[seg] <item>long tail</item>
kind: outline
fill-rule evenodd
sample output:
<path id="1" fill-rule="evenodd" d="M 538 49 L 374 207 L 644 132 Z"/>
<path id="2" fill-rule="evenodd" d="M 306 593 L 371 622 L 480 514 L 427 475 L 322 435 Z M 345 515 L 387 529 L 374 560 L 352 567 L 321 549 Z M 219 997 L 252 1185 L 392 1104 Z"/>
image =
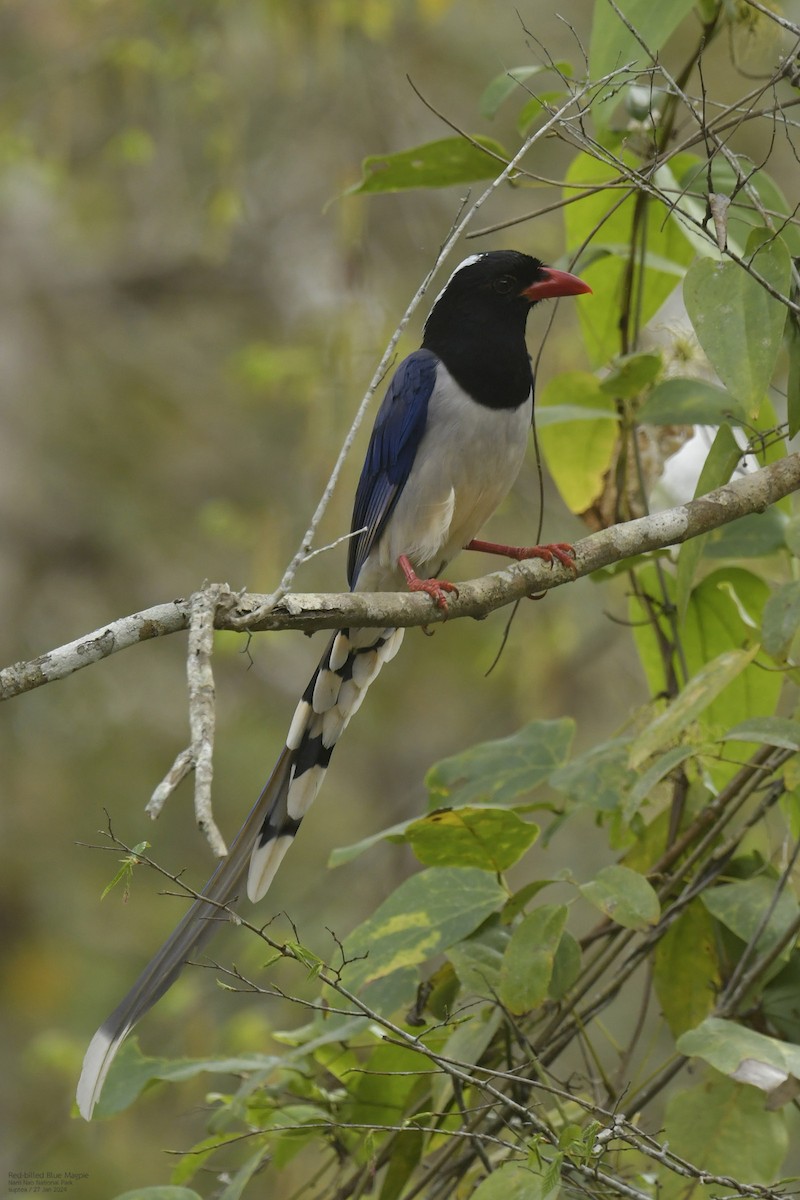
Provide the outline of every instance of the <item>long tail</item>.
<path id="1" fill-rule="evenodd" d="M 80 1114 L 89 1121 L 112 1062 L 122 1042 L 138 1020 L 161 998 L 177 979 L 187 959 L 196 954 L 226 920 L 219 908 L 237 900 L 249 864 L 247 895 L 252 902 L 263 898 L 307 811 L 318 792 L 337 740 L 363 701 L 367 689 L 380 670 L 399 650 L 403 629 L 342 630 L 333 636 L 295 712 L 284 748 L 262 792 L 233 841 L 228 856 L 221 861 L 200 895 L 143 971 L 127 995 L 96 1032 L 86 1052 L 76 1094 Z"/>

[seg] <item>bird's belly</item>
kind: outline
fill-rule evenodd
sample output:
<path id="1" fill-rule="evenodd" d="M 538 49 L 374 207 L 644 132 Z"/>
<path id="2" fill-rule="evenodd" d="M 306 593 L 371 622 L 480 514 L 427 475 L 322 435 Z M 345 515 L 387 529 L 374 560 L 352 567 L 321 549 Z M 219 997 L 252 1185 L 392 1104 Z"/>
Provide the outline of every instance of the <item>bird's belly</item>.
<path id="1" fill-rule="evenodd" d="M 418 450 L 411 474 L 381 537 L 362 570 L 358 583 L 359 590 L 402 587 L 402 575 L 397 568 L 397 558 L 406 554 L 419 575 L 438 573 L 477 533 L 509 492 L 523 462 L 531 419 L 531 400 L 514 410 L 487 409 L 461 394 L 456 399 L 446 387 L 432 400 L 428 428 Z"/>

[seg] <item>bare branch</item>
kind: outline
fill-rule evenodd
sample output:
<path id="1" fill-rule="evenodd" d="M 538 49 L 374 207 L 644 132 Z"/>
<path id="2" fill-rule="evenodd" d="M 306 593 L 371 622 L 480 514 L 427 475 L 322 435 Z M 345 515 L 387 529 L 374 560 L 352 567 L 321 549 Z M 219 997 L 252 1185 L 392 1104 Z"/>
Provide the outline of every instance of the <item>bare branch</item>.
<path id="1" fill-rule="evenodd" d="M 166 801 L 169 797 L 194 768 L 194 759 L 191 746 L 180 751 L 170 769 L 154 791 L 149 802 L 144 810 L 154 819 L 158 817 Z"/>
<path id="2" fill-rule="evenodd" d="M 459 596 L 451 599 L 447 615 L 434 608 L 426 596 L 401 593 L 290 594 L 272 608 L 272 597 L 255 594 L 235 594 L 221 584 L 215 629 L 253 632 L 291 630 L 306 632 L 351 627 L 414 627 L 465 617 L 479 619 L 530 594 L 546 591 L 626 559 L 687 541 L 746 515 L 762 512 L 780 499 L 800 489 L 800 454 L 795 453 L 689 503 L 600 531 L 576 543 L 575 572 L 534 560 L 516 564 L 483 577 L 459 585 Z M 7 699 L 58 679 L 142 641 L 188 629 L 192 602 L 179 598 L 120 619 L 85 636 L 27 662 L 16 663 L 0 671 L 0 699 Z"/>
<path id="3" fill-rule="evenodd" d="M 195 773 L 194 807 L 197 824 L 204 833 L 214 854 L 224 858 L 228 853 L 225 841 L 214 819 L 212 806 L 213 750 L 216 721 L 215 692 L 212 665 L 214 627 L 218 611 L 230 606 L 233 598 L 228 585 L 207 584 L 190 598 L 190 621 L 187 660 L 187 672 L 191 745 L 179 753 L 172 767 L 154 792 L 145 810 L 154 820 L 158 817 L 166 801 L 192 769 Z"/>

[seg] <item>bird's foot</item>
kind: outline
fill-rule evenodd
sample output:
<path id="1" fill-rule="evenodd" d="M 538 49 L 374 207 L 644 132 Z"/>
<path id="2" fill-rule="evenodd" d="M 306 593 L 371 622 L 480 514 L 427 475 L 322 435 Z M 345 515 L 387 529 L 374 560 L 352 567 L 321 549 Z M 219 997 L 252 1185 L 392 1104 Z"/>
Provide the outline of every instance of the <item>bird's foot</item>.
<path id="1" fill-rule="evenodd" d="M 510 548 L 515 551 L 511 556 L 520 561 L 538 558 L 551 565 L 556 560 L 564 567 L 572 572 L 576 572 L 575 557 L 575 549 L 571 544 L 559 542 L 530 547 L 524 547 Z"/>
<path id="2" fill-rule="evenodd" d="M 429 595 L 436 604 L 442 611 L 447 612 L 448 608 L 448 602 L 446 593 L 452 593 L 458 596 L 458 588 L 453 584 L 447 581 L 434 578 L 422 579 L 415 572 L 407 556 L 401 555 L 398 559 L 398 564 L 403 572 L 409 590 L 413 592 L 422 591 Z"/>
<path id="3" fill-rule="evenodd" d="M 521 561 L 539 558 L 551 565 L 556 561 L 569 570 L 575 572 L 575 550 L 571 544 L 562 542 L 546 544 L 530 547 L 519 547 L 476 540 L 472 540 L 466 545 L 466 549 L 499 555 Z"/>

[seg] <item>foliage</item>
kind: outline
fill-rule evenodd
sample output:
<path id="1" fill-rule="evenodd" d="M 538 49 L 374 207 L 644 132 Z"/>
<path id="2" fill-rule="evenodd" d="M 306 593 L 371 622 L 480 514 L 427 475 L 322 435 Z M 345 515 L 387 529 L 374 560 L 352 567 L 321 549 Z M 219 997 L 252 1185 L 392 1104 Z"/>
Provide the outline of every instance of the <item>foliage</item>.
<path id="1" fill-rule="evenodd" d="M 99 1111 L 117 1113 L 153 1084 L 212 1074 L 207 1136 L 177 1161 L 170 1186 L 137 1189 L 129 1197 L 189 1199 L 209 1168 L 224 1180 L 214 1193 L 228 1200 L 244 1195 L 255 1175 L 304 1162 L 316 1196 L 469 1196 L 551 1200 L 563 1186 L 598 1195 L 687 1196 L 701 1186 L 729 1194 L 764 1196 L 786 1168 L 800 1088 L 800 914 L 795 867 L 800 845 L 795 645 L 800 609 L 798 520 L 787 505 L 684 545 L 676 554 L 626 566 L 630 629 L 652 699 L 607 739 L 586 749 L 571 720 L 531 720 L 513 736 L 481 743 L 430 769 L 430 811 L 332 855 L 341 875 L 383 841 L 407 845 L 422 865 L 323 960 L 298 938 L 251 926 L 269 961 L 257 980 L 230 969 L 224 983 L 234 989 L 292 996 L 311 1013 L 307 1025 L 276 1036 L 281 1052 L 173 1061 L 144 1058 L 132 1040 L 114 1064 Z M 781 29 L 766 12 L 721 0 L 597 1 L 587 61 L 527 63 L 489 82 L 478 105 L 485 121 L 513 108 L 519 134 L 530 138 L 566 103 L 583 74 L 597 86 L 552 126 L 571 152 L 563 184 L 565 257 L 595 290 L 579 308 L 586 367 L 556 376 L 539 398 L 538 445 L 566 506 L 594 529 L 642 515 L 690 424 L 715 428 L 696 493 L 701 496 L 750 464 L 775 461 L 800 425 L 800 326 L 795 296 L 800 236 L 793 211 L 764 163 L 754 163 L 736 139 L 749 122 L 792 140 L 793 79 L 780 63 Z M 501 141 L 458 134 L 366 160 L 358 194 L 495 179 L 507 157 Z M 588 830 L 607 849 L 604 867 L 585 879 L 568 868 L 537 879 L 537 847 L 571 825 Z M 735 74 L 758 39 L 771 68 L 732 102 L 709 96 L 700 68 L 711 47 L 729 47 Z M 649 332 L 678 287 L 686 310 L 658 345 Z M 153 153 L 146 136 L 127 134 L 112 151 L 128 161 Z M 541 183 L 524 158 L 511 185 L 536 193 Z M 280 958 L 290 981 L 279 990 L 268 972 Z M 390 20 L 391 6 L 377 5 L 375 21 Z"/>

